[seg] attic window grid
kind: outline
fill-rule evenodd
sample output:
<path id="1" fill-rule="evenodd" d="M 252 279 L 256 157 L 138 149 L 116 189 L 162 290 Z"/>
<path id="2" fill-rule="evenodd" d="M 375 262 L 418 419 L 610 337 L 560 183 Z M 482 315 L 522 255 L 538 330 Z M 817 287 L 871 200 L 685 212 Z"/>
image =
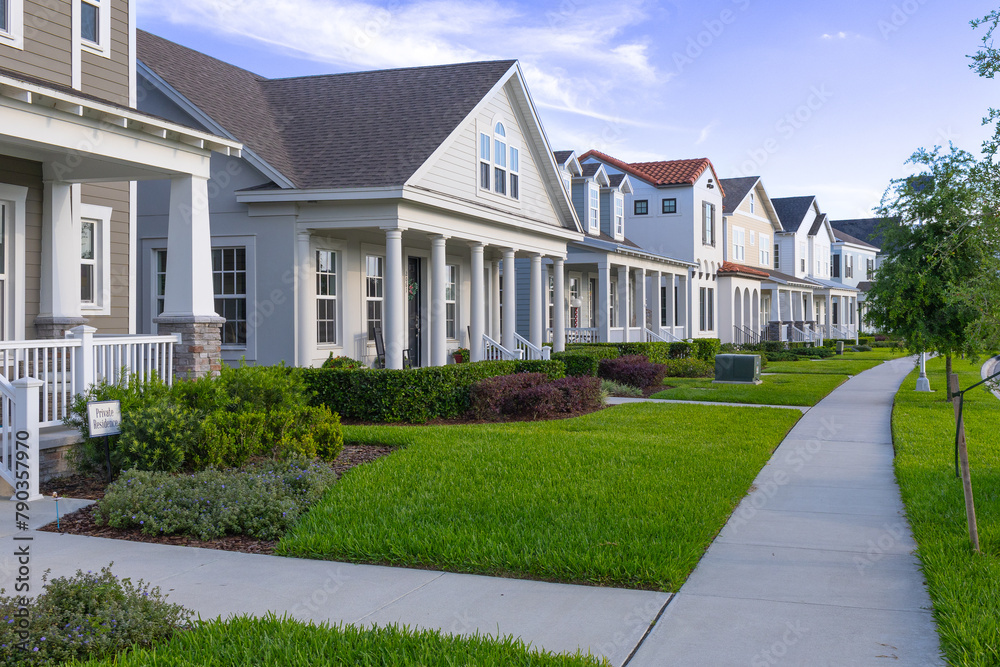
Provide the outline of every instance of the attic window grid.
<path id="1" fill-rule="evenodd" d="M 648 215 L 648 200 L 634 200 L 634 215 Z"/>
<path id="2" fill-rule="evenodd" d="M 592 232 L 596 232 L 599 227 L 599 193 L 596 187 L 590 184 L 588 187 L 589 211 L 588 220 L 589 230 Z"/>
<path id="3" fill-rule="evenodd" d="M 624 199 L 621 195 L 616 193 L 614 197 L 614 219 L 615 223 L 614 230 L 616 237 L 624 237 Z"/>
<path id="4" fill-rule="evenodd" d="M 676 198 L 663 198 L 661 205 L 661 210 L 663 214 L 673 214 L 677 212 L 676 202 Z"/>
<path id="5" fill-rule="evenodd" d="M 505 129 L 502 123 L 496 123 L 494 130 L 494 191 L 498 194 L 503 195 L 507 195 L 507 146 Z"/>
<path id="6" fill-rule="evenodd" d="M 519 190 L 519 148 L 510 145 L 503 123 L 497 122 L 493 127 L 492 135 L 485 132 L 479 132 L 479 190 L 518 200 L 520 195 Z"/>

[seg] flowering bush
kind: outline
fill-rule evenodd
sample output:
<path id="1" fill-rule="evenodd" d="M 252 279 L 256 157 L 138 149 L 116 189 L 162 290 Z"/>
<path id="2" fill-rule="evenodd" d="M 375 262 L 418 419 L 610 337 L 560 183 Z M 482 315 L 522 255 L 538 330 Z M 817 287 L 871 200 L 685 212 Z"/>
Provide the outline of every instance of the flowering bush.
<path id="1" fill-rule="evenodd" d="M 599 366 L 599 377 L 638 388 L 644 388 L 661 384 L 666 374 L 667 369 L 665 365 L 651 363 L 643 355 L 628 355 L 613 359 L 602 359 Z"/>
<path id="2" fill-rule="evenodd" d="M 77 571 L 75 576 L 47 580 L 48 571 L 43 577 L 46 584 L 45 590 L 21 608 L 18 597 L 0 596 L 0 665 L 24 665 L 61 664 L 75 659 L 82 660 L 106 657 L 135 646 L 146 647 L 167 639 L 177 630 L 188 627 L 192 613 L 179 605 L 166 603 L 158 588 L 152 588 L 141 580 L 137 583 L 116 577 L 107 566 L 98 573 Z M 23 613 L 22 608 L 26 608 L 30 622 L 27 641 L 19 635 Z"/>
<path id="3" fill-rule="evenodd" d="M 165 473 L 134 470 L 127 471 L 107 488 L 104 498 L 97 503 L 96 523 L 119 528 L 139 528 L 142 532 L 155 535 L 189 534 L 205 540 L 229 534 L 243 534 L 263 539 L 276 539 L 336 481 L 336 475 L 328 465 L 298 458 L 282 462 L 269 461 L 239 469 L 220 470 L 210 469 L 189 475 L 177 476 Z"/>

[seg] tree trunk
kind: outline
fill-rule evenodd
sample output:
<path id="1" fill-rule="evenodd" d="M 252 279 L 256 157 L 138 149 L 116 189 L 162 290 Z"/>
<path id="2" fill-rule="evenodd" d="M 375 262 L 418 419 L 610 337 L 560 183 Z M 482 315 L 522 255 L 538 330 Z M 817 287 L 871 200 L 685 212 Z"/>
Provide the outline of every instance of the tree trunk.
<path id="1" fill-rule="evenodd" d="M 946 378 L 950 378 L 952 374 L 952 356 L 950 353 L 945 355 L 946 367 Z M 948 388 L 946 392 L 947 398 L 946 400 L 950 401 L 953 397 L 951 390 L 951 386 L 949 381 L 947 384 Z"/>

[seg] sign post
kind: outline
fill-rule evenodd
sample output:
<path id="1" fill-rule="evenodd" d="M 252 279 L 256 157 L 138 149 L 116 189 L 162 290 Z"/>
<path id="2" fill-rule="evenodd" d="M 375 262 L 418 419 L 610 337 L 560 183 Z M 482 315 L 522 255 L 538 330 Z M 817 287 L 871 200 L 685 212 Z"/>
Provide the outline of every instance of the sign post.
<path id="1" fill-rule="evenodd" d="M 109 439 L 110 435 L 119 435 L 121 431 L 121 412 L 120 401 L 116 400 L 92 401 L 87 403 L 88 422 L 90 437 L 97 437 L 104 436 L 105 442 L 105 452 L 107 471 L 107 483 L 112 482 L 112 474 Z"/>

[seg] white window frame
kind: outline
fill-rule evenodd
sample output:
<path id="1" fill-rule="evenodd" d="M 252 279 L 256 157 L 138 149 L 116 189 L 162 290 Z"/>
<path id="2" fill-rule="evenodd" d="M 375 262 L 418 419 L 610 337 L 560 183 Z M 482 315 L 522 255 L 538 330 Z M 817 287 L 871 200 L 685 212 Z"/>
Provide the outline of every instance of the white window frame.
<path id="1" fill-rule="evenodd" d="M 755 198 L 754 193 L 751 192 L 749 196 L 749 200 L 750 212 L 751 214 L 755 214 Z"/>
<path id="2" fill-rule="evenodd" d="M 112 208 L 87 204 L 81 204 L 80 210 L 81 230 L 84 221 L 94 224 L 94 246 L 95 256 L 93 263 L 95 267 L 94 276 L 94 301 L 90 303 L 81 302 L 81 311 L 84 316 L 104 316 L 111 315 L 111 260 L 110 245 Z"/>
<path id="3" fill-rule="evenodd" d="M 715 247 L 716 241 L 715 205 L 707 201 L 702 201 L 702 227 L 703 237 L 702 241 L 703 245 Z"/>
<path id="4" fill-rule="evenodd" d="M 519 158 L 520 156 L 518 147 L 508 145 L 509 156 L 508 185 L 508 196 L 514 200 L 519 200 Z"/>
<path id="5" fill-rule="evenodd" d="M 774 245 L 774 267 L 775 271 L 780 270 L 780 265 L 779 261 L 780 257 L 779 255 L 780 251 L 780 244 L 776 241 Z"/>
<path id="6" fill-rule="evenodd" d="M 161 248 L 152 248 L 151 253 L 152 293 L 151 308 L 151 317 L 156 319 L 164 310 L 158 307 L 162 299 L 165 307 L 166 257 L 166 247 Z M 164 293 L 160 293 L 160 283 L 159 279 L 161 275 L 164 277 Z M 163 264 L 163 270 L 159 271 L 161 252 L 164 259 Z M 155 332 L 155 326 L 150 330 Z"/>
<path id="7" fill-rule="evenodd" d="M 509 172 L 508 167 L 508 150 L 509 144 L 506 135 L 506 129 L 501 121 L 497 121 L 494 125 L 493 134 L 493 193 L 499 196 L 505 197 L 509 195 L 508 188 L 507 176 Z"/>
<path id="8" fill-rule="evenodd" d="M 6 29 L 0 29 L 0 45 L 6 46 L 20 50 L 24 49 L 24 31 L 23 0 L 6 0 Z"/>
<path id="9" fill-rule="evenodd" d="M 733 253 L 735 261 L 745 261 L 746 257 L 746 248 L 745 229 L 741 227 L 737 227 L 733 226 Z"/>
<path id="10" fill-rule="evenodd" d="M 445 269 L 445 322 L 446 338 L 451 341 L 457 341 L 459 337 L 459 310 L 460 272 L 458 263 L 447 263 Z"/>
<path id="11" fill-rule="evenodd" d="M 699 318 L 699 331 L 706 332 L 714 331 L 714 288 L 708 287 L 701 287 L 699 295 L 700 299 Z"/>
<path id="12" fill-rule="evenodd" d="M 800 259 L 800 270 L 804 273 L 807 267 L 806 261 L 807 249 L 807 245 L 805 241 L 800 241 L 799 245 Z"/>
<path id="13" fill-rule="evenodd" d="M 753 246 L 757 245 L 756 244 L 756 234 L 755 230 L 752 229 L 748 230 L 749 236 L 749 241 L 748 245 Z"/>
<path id="14" fill-rule="evenodd" d="M 616 192 L 614 195 L 614 234 L 616 239 L 620 239 L 624 237 L 624 196 L 620 193 Z"/>
<path id="15" fill-rule="evenodd" d="M 380 315 L 379 320 L 382 325 L 384 336 L 385 314 L 385 255 L 366 251 L 362 284 L 362 302 L 363 306 L 362 317 L 366 340 L 370 343 L 374 343 L 374 339 L 370 332 L 370 323 L 372 319 L 369 315 L 369 303 L 376 302 L 380 304 Z M 381 296 L 369 296 L 368 282 L 371 277 L 381 281 Z M 374 276 L 369 273 L 370 259 L 381 260 L 381 276 Z"/>
<path id="16" fill-rule="evenodd" d="M 480 197 L 509 205 L 520 206 L 521 175 L 520 160 L 522 156 L 521 147 L 512 129 L 517 127 L 515 123 L 506 121 L 502 116 L 498 115 L 488 121 L 481 119 L 477 120 L 476 127 L 477 140 L 476 147 L 476 192 Z M 484 167 L 488 170 L 489 178 L 488 183 L 484 183 L 483 176 Z M 515 187 L 517 196 L 513 196 Z M 569 186 L 568 195 L 572 192 Z"/>
<path id="17" fill-rule="evenodd" d="M 760 264 L 765 267 L 770 267 L 770 235 L 760 234 L 759 239 L 760 242 L 759 247 L 759 254 Z"/>
<path id="18" fill-rule="evenodd" d="M 588 193 L 588 229 L 590 233 L 597 233 L 599 229 L 600 203 L 600 198 L 599 191 L 596 185 L 592 183 L 587 183 Z"/>
<path id="19" fill-rule="evenodd" d="M 243 300 L 246 330 L 244 342 L 227 343 L 222 341 L 222 350 L 246 350 L 249 346 L 250 336 L 253 320 L 252 314 L 254 305 L 250 298 L 249 287 L 252 276 L 249 259 L 250 253 L 246 246 L 238 243 L 213 243 L 212 249 L 213 299 L 218 300 L 222 299 Z M 222 291 L 216 292 L 214 285 L 216 272 L 224 275 L 229 272 L 223 268 L 217 272 L 214 263 L 215 252 L 223 252 L 223 258 L 226 251 L 238 251 L 243 250 L 244 260 L 244 288 L 242 292 L 234 290 L 232 294 L 224 292 L 224 280 Z M 220 313 L 216 307 L 217 314 L 221 317 L 225 317 L 224 313 Z M 241 271 L 234 268 L 231 272 L 235 274 Z M 223 338 L 225 333 L 224 328 L 222 332 Z"/>
<path id="20" fill-rule="evenodd" d="M 479 131 L 478 162 L 478 171 L 476 176 L 479 190 L 486 192 L 491 192 L 493 178 L 492 155 L 492 137 L 485 132 Z M 486 178 L 484 182 L 484 174 Z"/>
<path id="21" fill-rule="evenodd" d="M 81 50 L 106 58 L 111 58 L 111 0 L 76 0 L 75 9 L 78 17 L 74 27 L 79 37 Z M 82 13 L 84 4 L 96 7 L 98 14 L 98 23 L 97 27 L 98 33 L 96 42 L 85 39 L 82 34 Z"/>
<path id="22" fill-rule="evenodd" d="M 609 282 L 609 326 L 613 328 L 619 326 L 617 314 L 618 314 L 618 305 L 617 280 L 613 280 Z"/>
<path id="23" fill-rule="evenodd" d="M 313 257 L 316 262 L 313 270 L 316 280 L 315 298 L 316 308 L 316 344 L 318 349 L 342 348 L 342 329 L 341 304 L 340 299 L 343 264 L 341 254 L 338 249 L 318 244 L 313 250 Z M 333 303 L 333 340 L 321 341 L 319 327 L 319 305 L 320 301 Z M 332 256 L 333 266 L 333 271 L 320 271 L 320 253 L 328 253 Z M 321 294 L 320 285 L 322 276 L 328 276 L 327 285 L 332 285 L 332 294 Z"/>

